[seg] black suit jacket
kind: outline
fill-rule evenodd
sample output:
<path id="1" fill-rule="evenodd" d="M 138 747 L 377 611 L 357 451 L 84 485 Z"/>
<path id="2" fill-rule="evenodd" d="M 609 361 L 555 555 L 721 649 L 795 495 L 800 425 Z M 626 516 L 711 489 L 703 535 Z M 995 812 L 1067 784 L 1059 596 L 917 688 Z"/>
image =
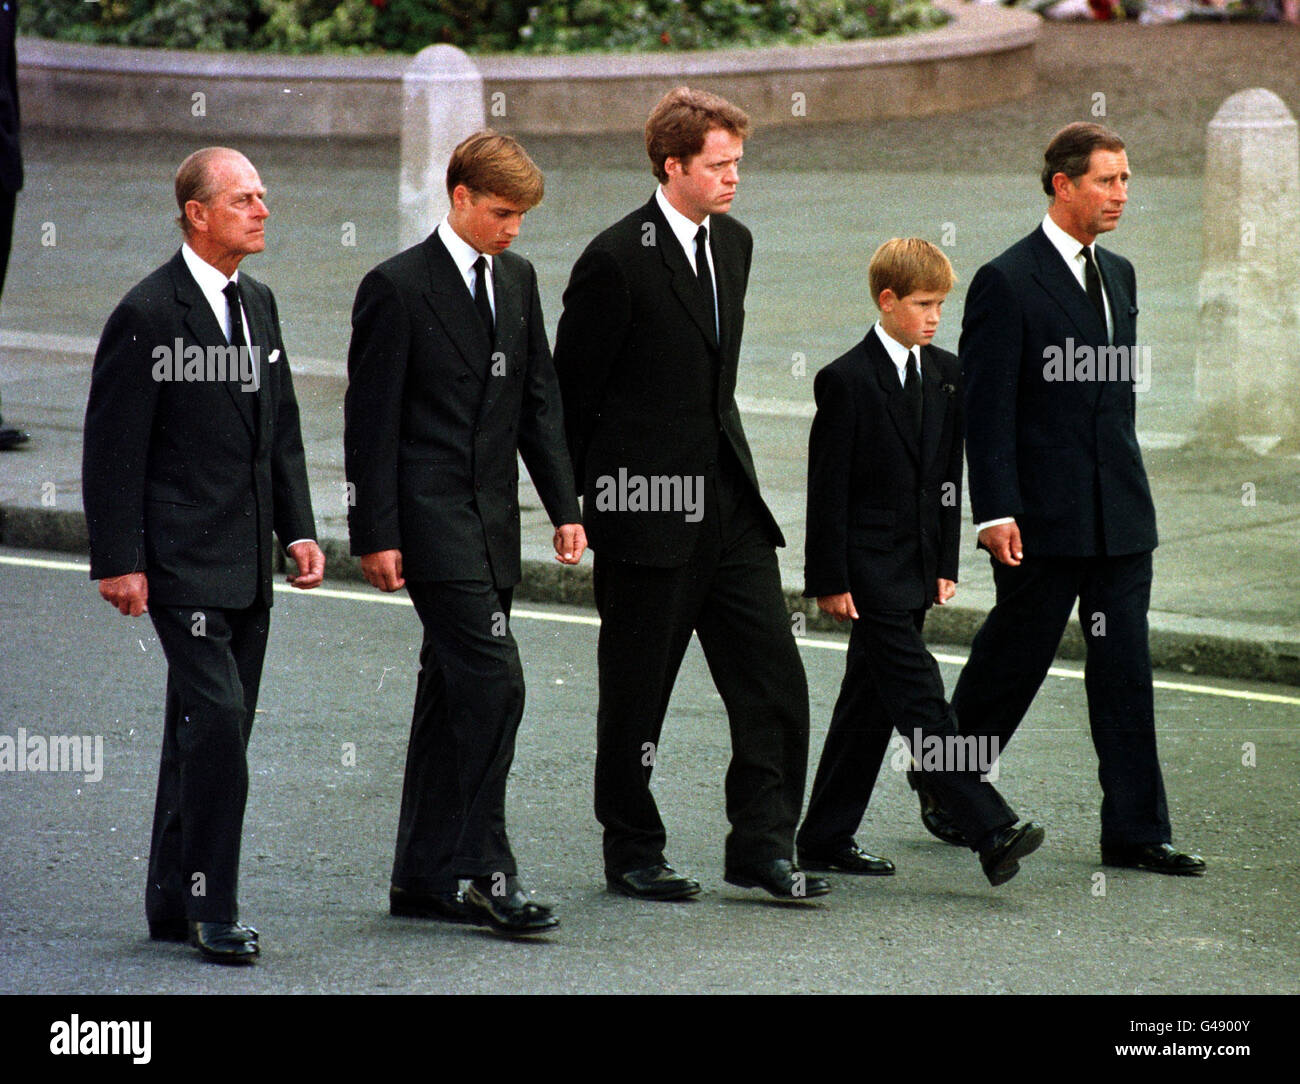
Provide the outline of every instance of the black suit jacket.
<path id="1" fill-rule="evenodd" d="M 753 463 L 734 396 L 752 242 L 749 230 L 726 215 L 712 215 L 710 244 L 718 291 L 720 336 L 691 265 L 654 199 L 598 235 L 574 264 L 556 337 L 556 364 L 564 399 L 569 444 L 584 501 L 585 521 L 590 547 L 603 558 L 671 568 L 687 562 L 702 521 L 691 522 L 679 511 L 625 511 L 597 508 L 595 497 L 601 478 L 617 478 L 621 468 L 630 475 L 705 478 L 708 493 L 725 442 L 753 493 L 773 545 L 785 545 L 780 530 L 760 498 Z"/>
<path id="2" fill-rule="evenodd" d="M 495 340 L 491 343 L 464 280 L 436 231 L 419 244 L 385 261 L 366 275 L 359 286 L 353 310 L 345 416 L 345 460 L 348 480 L 356 487 L 349 517 L 352 554 L 361 555 L 395 548 L 402 552 L 404 577 L 419 581 L 473 580 L 510 588 L 521 579 L 517 452 L 521 454 L 553 524 L 580 522 L 572 470 L 564 443 L 563 416 L 533 268 L 528 261 L 508 251 L 494 257 Z"/>
<path id="3" fill-rule="evenodd" d="M 1052 362 L 1059 357 L 1083 361 L 1107 346 L 1105 323 L 1041 227 L 977 271 L 967 295 L 959 350 L 965 387 L 969 489 L 975 522 L 1008 516 L 1016 518 L 1026 553 L 1038 556 L 1118 556 L 1152 551 L 1157 543 L 1154 508 L 1135 432 L 1134 380 L 1072 380 L 1053 377 Z M 1135 273 L 1129 260 L 1095 246 L 1097 262 L 1108 293 L 1114 325 L 1114 347 L 1123 349 L 1132 373 L 1137 313 Z"/>
<path id="4" fill-rule="evenodd" d="M 107 321 L 95 358 L 84 431 L 83 493 L 90 543 L 92 580 L 141 571 L 147 574 L 150 603 L 245 608 L 259 598 L 271 605 L 273 530 L 283 544 L 316 537 L 297 406 L 272 291 L 242 272 L 239 278 L 251 339 L 260 360 L 259 388 L 254 394 L 229 381 L 154 379 L 160 363 L 180 349 L 227 346 L 219 323 L 179 253 L 127 293 Z"/>
<path id="5" fill-rule="evenodd" d="M 8 0 L 0 14 L 0 192 L 17 193 L 23 186 L 23 169 L 20 148 L 20 116 L 18 92 L 16 48 L 15 44 L 17 9 L 17 0 Z"/>
<path id="6" fill-rule="evenodd" d="M 962 415 L 958 361 L 954 355 L 933 346 L 922 347 L 923 424 L 919 442 L 894 364 L 873 328 L 854 348 L 818 372 L 813 385 L 818 409 L 810 432 L 805 579 L 805 596 L 816 597 L 850 591 L 858 610 L 919 610 L 930 606 L 938 577 L 957 580 L 961 500 Z"/>

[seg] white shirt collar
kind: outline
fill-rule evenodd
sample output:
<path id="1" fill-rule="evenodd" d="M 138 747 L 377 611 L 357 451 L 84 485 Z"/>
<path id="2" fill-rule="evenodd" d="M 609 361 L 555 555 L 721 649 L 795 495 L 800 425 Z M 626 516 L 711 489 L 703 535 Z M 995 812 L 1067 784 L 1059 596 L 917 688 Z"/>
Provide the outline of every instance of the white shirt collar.
<path id="1" fill-rule="evenodd" d="M 886 332 L 878 320 L 873 327 L 879 340 L 884 347 L 900 376 L 900 380 L 905 380 L 909 356 L 915 351 L 918 351 L 918 374 L 920 370 L 919 348 L 909 348 L 900 343 Z"/>
<path id="2" fill-rule="evenodd" d="M 219 326 L 228 339 L 230 335 L 229 307 L 223 291 L 228 282 L 237 282 L 240 275 L 237 268 L 228 279 L 221 271 L 205 261 L 185 241 L 181 250 L 183 260 L 211 308 Z M 252 331 L 247 316 L 247 305 L 242 306 L 245 338 L 252 345 Z"/>
<path id="3" fill-rule="evenodd" d="M 491 255 L 479 252 L 471 245 L 459 236 L 449 222 L 448 216 L 445 215 L 437 228 L 437 233 L 471 288 L 474 278 L 473 267 L 480 255 L 485 258 L 489 280 L 492 274 L 493 260 Z"/>
<path id="4" fill-rule="evenodd" d="M 710 216 L 706 216 L 699 225 L 673 207 L 665 195 L 661 184 L 656 190 L 655 197 L 674 235 L 678 240 L 687 256 L 688 260 L 694 267 L 695 237 L 700 227 L 710 228 Z"/>
<path id="5" fill-rule="evenodd" d="M 1081 269 L 1082 265 L 1079 260 L 1081 250 L 1084 246 L 1079 241 L 1064 230 L 1047 214 L 1044 218 L 1042 226 L 1044 232 L 1048 239 L 1071 268 L 1077 270 Z"/>
<path id="6" fill-rule="evenodd" d="M 182 256 L 196 281 L 205 292 L 214 291 L 219 295 L 228 282 L 238 281 L 238 268 L 228 278 L 219 270 L 201 258 L 185 241 L 182 245 Z"/>

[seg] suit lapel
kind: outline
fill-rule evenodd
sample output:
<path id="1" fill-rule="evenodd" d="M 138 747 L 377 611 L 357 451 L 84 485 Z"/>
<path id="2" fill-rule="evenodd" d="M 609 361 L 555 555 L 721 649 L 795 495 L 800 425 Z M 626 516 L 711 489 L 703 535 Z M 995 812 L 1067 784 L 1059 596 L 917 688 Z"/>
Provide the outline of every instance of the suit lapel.
<path id="1" fill-rule="evenodd" d="M 922 370 L 923 412 L 920 461 L 923 469 L 931 464 L 940 447 L 950 403 L 950 395 L 944 389 L 938 361 L 929 347 L 922 347 Z"/>
<path id="2" fill-rule="evenodd" d="M 1040 226 L 1033 235 L 1037 262 L 1034 277 L 1039 284 L 1066 314 L 1079 333 L 1079 343 L 1095 346 L 1107 343 L 1105 323 L 1059 252 L 1048 239 Z"/>
<path id="3" fill-rule="evenodd" d="M 463 362 L 481 383 L 487 380 L 493 346 L 475 308 L 468 288 L 445 245 L 434 230 L 423 243 L 429 274 L 429 284 L 425 300 L 455 346 Z M 496 325 L 501 323 L 499 312 Z"/>
<path id="4" fill-rule="evenodd" d="M 259 444 L 266 444 L 270 438 L 272 411 L 270 403 L 270 354 L 278 347 L 270 312 L 263 303 L 261 289 L 257 284 L 250 284 L 245 288 L 241 288 L 245 311 L 250 326 L 251 342 L 257 349 L 255 358 L 258 369 L 256 390 L 250 392 L 240 391 L 241 398 L 247 399 L 256 419 Z M 241 283 L 249 283 L 248 279 L 241 275 Z"/>
<path id="5" fill-rule="evenodd" d="M 212 309 L 178 251 L 171 264 L 176 302 L 186 310 L 182 321 L 191 339 L 205 350 L 216 347 L 224 348 L 229 345 Z M 257 430 L 254 406 L 249 397 L 250 393 L 244 393 L 238 382 L 224 381 L 224 387 L 240 417 L 256 441 Z M 245 297 L 245 309 L 250 306 Z"/>
<path id="6" fill-rule="evenodd" d="M 717 348 L 718 342 L 713 313 L 709 311 L 694 270 L 653 196 L 645 208 L 645 220 L 653 223 L 659 251 L 671 280 L 672 289 L 711 347 Z M 719 274 L 715 267 L 715 278 Z"/>
<path id="7" fill-rule="evenodd" d="M 912 414 L 908 407 L 896 369 L 884 346 L 872 328 L 865 337 L 863 343 L 870 367 L 885 399 L 887 411 L 905 448 L 914 461 L 919 463 L 919 449 Z"/>
<path id="8" fill-rule="evenodd" d="M 500 255 L 492 260 L 493 297 L 495 310 L 493 347 L 488 369 L 489 375 L 479 410 L 480 417 L 485 415 L 495 402 L 502 390 L 509 387 L 508 371 L 495 369 L 498 362 L 504 365 L 521 364 L 527 352 L 521 348 L 519 340 L 523 332 L 522 282 L 519 269 Z"/>
<path id="9" fill-rule="evenodd" d="M 1095 253 L 1110 304 L 1114 329 L 1113 341 L 1115 345 L 1133 345 L 1136 339 L 1135 320 L 1135 307 L 1125 288 L 1121 262 L 1111 253 L 1096 246 Z"/>

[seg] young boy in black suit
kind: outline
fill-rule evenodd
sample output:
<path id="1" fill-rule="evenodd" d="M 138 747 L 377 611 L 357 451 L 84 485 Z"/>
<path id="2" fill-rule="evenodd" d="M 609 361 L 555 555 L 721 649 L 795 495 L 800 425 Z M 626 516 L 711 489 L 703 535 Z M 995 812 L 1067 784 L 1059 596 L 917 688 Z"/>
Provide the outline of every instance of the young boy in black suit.
<path id="1" fill-rule="evenodd" d="M 960 372 L 956 356 L 930 345 L 954 277 L 950 262 L 937 247 L 919 238 L 889 240 L 874 253 L 869 270 L 870 288 L 881 318 L 858 345 L 819 372 L 814 383 L 817 411 L 810 434 L 805 595 L 838 621 L 853 620 L 845 677 L 833 713 L 807 813 L 797 838 L 799 863 L 807 869 L 885 876 L 894 872 L 893 863 L 861 851 L 853 837 L 868 803 L 892 729 L 896 728 L 910 746 L 924 784 L 951 817 L 995 886 L 1016 875 L 1020 859 L 1041 845 L 1044 829 L 1031 822 L 1021 825 L 987 778 L 997 753 L 959 736 L 956 717 L 946 700 L 940 673 L 921 636 L 926 609 L 951 599 L 957 579 L 962 451 Z"/>

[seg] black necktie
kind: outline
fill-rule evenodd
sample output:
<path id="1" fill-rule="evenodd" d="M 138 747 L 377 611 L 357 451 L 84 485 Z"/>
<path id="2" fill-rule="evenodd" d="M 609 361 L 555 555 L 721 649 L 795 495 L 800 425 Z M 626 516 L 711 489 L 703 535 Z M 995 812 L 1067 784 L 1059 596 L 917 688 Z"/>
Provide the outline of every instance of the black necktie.
<path id="1" fill-rule="evenodd" d="M 1085 264 L 1085 285 L 1087 294 L 1101 317 L 1104 325 L 1106 321 L 1106 314 L 1101 279 L 1090 246 L 1084 246 L 1081 251 Z"/>
<path id="2" fill-rule="evenodd" d="M 716 336 L 718 329 L 715 297 L 708 257 L 708 229 L 701 224 L 695 236 L 696 249 L 695 254 L 696 277 L 705 298 L 708 310 L 712 319 Z"/>
<path id="3" fill-rule="evenodd" d="M 228 337 L 229 346 L 240 347 L 248 347 L 243 325 L 240 290 L 237 281 L 231 281 L 222 289 L 228 305 L 230 331 Z"/>
<path id="4" fill-rule="evenodd" d="M 490 340 L 494 338 L 494 320 L 490 301 L 488 295 L 488 288 L 486 272 L 487 262 L 485 256 L 480 255 L 475 262 L 474 266 L 475 274 L 475 286 L 474 303 Z"/>
<path id="5" fill-rule="evenodd" d="M 913 422 L 915 432 L 919 440 L 922 427 L 923 396 L 917 355 L 909 350 L 906 376 L 904 381 L 903 390 Z"/>

